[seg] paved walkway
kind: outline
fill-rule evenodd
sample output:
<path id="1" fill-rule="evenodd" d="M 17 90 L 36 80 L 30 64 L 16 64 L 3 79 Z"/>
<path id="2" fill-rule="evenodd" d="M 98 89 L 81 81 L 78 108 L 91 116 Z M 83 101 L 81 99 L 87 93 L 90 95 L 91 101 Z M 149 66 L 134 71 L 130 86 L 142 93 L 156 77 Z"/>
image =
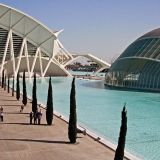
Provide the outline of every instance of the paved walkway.
<path id="1" fill-rule="evenodd" d="M 23 113 L 19 113 L 22 100 L 17 101 L 15 96 L 12 98 L 11 93 L 7 93 L 7 89 L 5 92 L 0 86 L 0 106 L 3 106 L 4 112 L 4 121 L 0 123 L 0 160 L 19 160 L 23 159 L 24 160 L 114 160 L 114 152 L 91 138 L 80 133 L 78 135 L 77 144 L 70 144 L 68 137 L 68 124 L 55 116 L 54 115 L 53 125 L 51 126 L 46 125 L 45 110 L 42 109 L 43 113 L 42 120 L 42 125 L 29 125 L 29 114 L 31 111 L 31 101 L 28 100 L 28 104 L 25 108 Z"/>

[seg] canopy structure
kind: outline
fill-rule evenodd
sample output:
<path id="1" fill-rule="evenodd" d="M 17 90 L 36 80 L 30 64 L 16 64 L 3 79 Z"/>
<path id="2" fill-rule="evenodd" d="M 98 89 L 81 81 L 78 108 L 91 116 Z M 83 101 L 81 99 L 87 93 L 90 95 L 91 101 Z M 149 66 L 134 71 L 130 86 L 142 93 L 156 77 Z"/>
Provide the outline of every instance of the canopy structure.
<path id="1" fill-rule="evenodd" d="M 34 72 L 39 73 L 40 77 L 49 76 L 72 76 L 65 68 L 66 63 L 75 59 L 64 47 L 60 42 L 57 37 L 62 30 L 53 32 L 45 26 L 36 20 L 22 12 L 2 4 L 0 4 L 0 73 L 1 75 L 4 68 L 7 75 L 9 74 L 16 77 L 17 73 L 26 70 L 28 73 L 28 77 L 32 77 Z"/>

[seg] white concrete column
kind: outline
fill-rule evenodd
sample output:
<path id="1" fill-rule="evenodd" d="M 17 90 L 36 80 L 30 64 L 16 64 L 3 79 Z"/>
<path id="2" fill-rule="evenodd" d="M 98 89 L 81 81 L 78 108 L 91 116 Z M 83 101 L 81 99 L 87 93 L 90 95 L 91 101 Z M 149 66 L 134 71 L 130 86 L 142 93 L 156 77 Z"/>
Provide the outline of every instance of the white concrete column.
<path id="1" fill-rule="evenodd" d="M 16 76 L 15 67 L 15 62 L 14 53 L 13 40 L 12 35 L 12 31 L 11 29 L 10 36 L 10 52 L 12 63 L 14 76 Z"/>
<path id="2" fill-rule="evenodd" d="M 33 72 L 35 65 L 37 57 L 39 51 L 39 47 L 37 47 L 36 53 L 34 57 L 33 63 L 32 64 L 31 73 L 29 77 L 31 78 L 33 74 Z"/>
<path id="3" fill-rule="evenodd" d="M 25 53 L 27 66 L 28 72 L 29 78 L 30 76 L 30 68 L 29 63 L 28 54 L 27 41 L 25 41 Z"/>
<path id="4" fill-rule="evenodd" d="M 2 61 L 0 73 L 2 74 L 3 69 L 6 56 L 7 51 L 10 38 L 11 29 L 8 33 L 7 39 L 4 52 Z"/>
<path id="5" fill-rule="evenodd" d="M 23 41 L 21 47 L 20 54 L 18 60 L 16 71 L 16 75 L 18 72 L 21 60 L 24 47 L 25 41 L 26 43 L 26 38 L 23 38 Z"/>
<path id="6" fill-rule="evenodd" d="M 43 70 L 41 57 L 41 50 L 39 48 L 39 61 L 40 65 L 41 77 L 43 77 Z"/>
<path id="7" fill-rule="evenodd" d="M 51 57 L 43 73 L 43 77 L 44 77 L 49 67 L 51 62 L 52 62 L 52 58 Z"/>

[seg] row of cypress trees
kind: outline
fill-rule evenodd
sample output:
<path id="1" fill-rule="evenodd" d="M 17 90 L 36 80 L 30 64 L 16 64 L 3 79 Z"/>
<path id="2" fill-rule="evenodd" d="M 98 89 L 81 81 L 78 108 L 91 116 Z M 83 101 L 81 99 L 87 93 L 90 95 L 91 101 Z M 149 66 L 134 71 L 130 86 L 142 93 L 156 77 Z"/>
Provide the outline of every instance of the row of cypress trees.
<path id="1" fill-rule="evenodd" d="M 76 96 L 75 87 L 75 78 L 73 78 L 71 90 L 70 97 L 70 114 L 69 121 L 68 132 L 68 136 L 70 140 L 71 143 L 75 143 L 76 142 L 77 134 L 77 123 L 76 106 L 76 101 L 75 94 Z M 127 112 L 125 106 L 125 104 L 123 108 L 121 115 L 122 113 L 122 118 L 121 122 L 120 133 L 119 137 L 118 144 L 115 154 L 115 156 L 114 160 L 123 160 L 124 156 L 125 141 L 126 137 L 127 129 Z"/>
<path id="2" fill-rule="evenodd" d="M 52 125 L 53 117 L 53 102 L 52 91 L 51 76 L 49 80 L 48 95 L 47 101 L 46 116 L 46 120 L 48 125 Z M 33 84 L 32 95 L 32 111 L 34 114 L 37 110 L 37 101 L 36 88 L 37 90 L 36 83 L 36 74 L 34 74 Z M 25 71 L 24 69 L 23 76 L 23 98 L 22 102 L 25 106 L 27 103 L 27 95 L 26 86 L 25 75 Z M 16 97 L 18 101 L 20 97 L 20 92 L 19 77 L 19 73 L 17 73 L 17 77 L 16 90 Z M 12 95 L 13 97 L 14 95 L 14 78 L 13 78 Z M 8 85 L 9 83 L 9 78 L 8 80 Z"/>
<path id="3" fill-rule="evenodd" d="M 76 142 L 77 134 L 77 122 L 76 105 L 76 101 L 75 82 L 75 78 L 74 76 L 71 87 L 70 100 L 70 112 L 68 130 L 68 137 L 70 141 L 70 143 L 74 143 Z M 122 111 L 122 118 L 121 123 L 120 132 L 117 149 L 116 150 L 114 160 L 123 160 L 124 156 L 125 141 L 126 137 L 127 127 L 127 112 L 125 106 L 125 104 Z M 51 76 L 49 80 L 48 94 L 46 112 L 46 120 L 48 125 L 52 125 L 53 117 L 53 100 L 52 91 Z M 37 109 L 37 105 L 36 86 L 36 74 L 34 74 L 33 86 L 32 95 L 32 111 L 35 113 Z M 25 70 L 23 73 L 23 98 L 22 102 L 25 106 L 27 103 L 27 94 L 26 89 L 25 74 Z M 19 72 L 17 75 L 17 88 L 16 97 L 18 101 L 20 97 L 19 76 Z M 6 86 L 4 84 L 6 81 L 6 79 L 4 75 L 4 71 L 3 69 L 2 76 L 2 88 Z M 12 96 L 14 96 L 14 77 L 13 79 Z M 8 77 L 8 94 L 9 92 L 9 75 Z"/>

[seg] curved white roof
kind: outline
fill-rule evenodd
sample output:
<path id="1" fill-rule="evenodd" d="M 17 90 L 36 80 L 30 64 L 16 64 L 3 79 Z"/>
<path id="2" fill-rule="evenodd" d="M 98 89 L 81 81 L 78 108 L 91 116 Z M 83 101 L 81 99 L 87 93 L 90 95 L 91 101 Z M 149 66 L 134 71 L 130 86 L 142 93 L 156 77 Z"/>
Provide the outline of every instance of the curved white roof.
<path id="1" fill-rule="evenodd" d="M 22 12 L 7 6 L 2 4 L 0 4 L 0 27 L 4 28 L 4 29 L 8 30 L 12 29 L 12 32 L 23 38 L 24 37 L 26 37 L 27 41 L 28 41 L 37 47 L 40 46 L 41 46 L 41 48 L 48 56 L 52 56 L 54 47 L 61 47 L 56 45 L 54 45 L 54 41 L 57 39 L 57 35 L 61 32 L 59 31 L 53 32 L 42 24 L 33 18 Z"/>

